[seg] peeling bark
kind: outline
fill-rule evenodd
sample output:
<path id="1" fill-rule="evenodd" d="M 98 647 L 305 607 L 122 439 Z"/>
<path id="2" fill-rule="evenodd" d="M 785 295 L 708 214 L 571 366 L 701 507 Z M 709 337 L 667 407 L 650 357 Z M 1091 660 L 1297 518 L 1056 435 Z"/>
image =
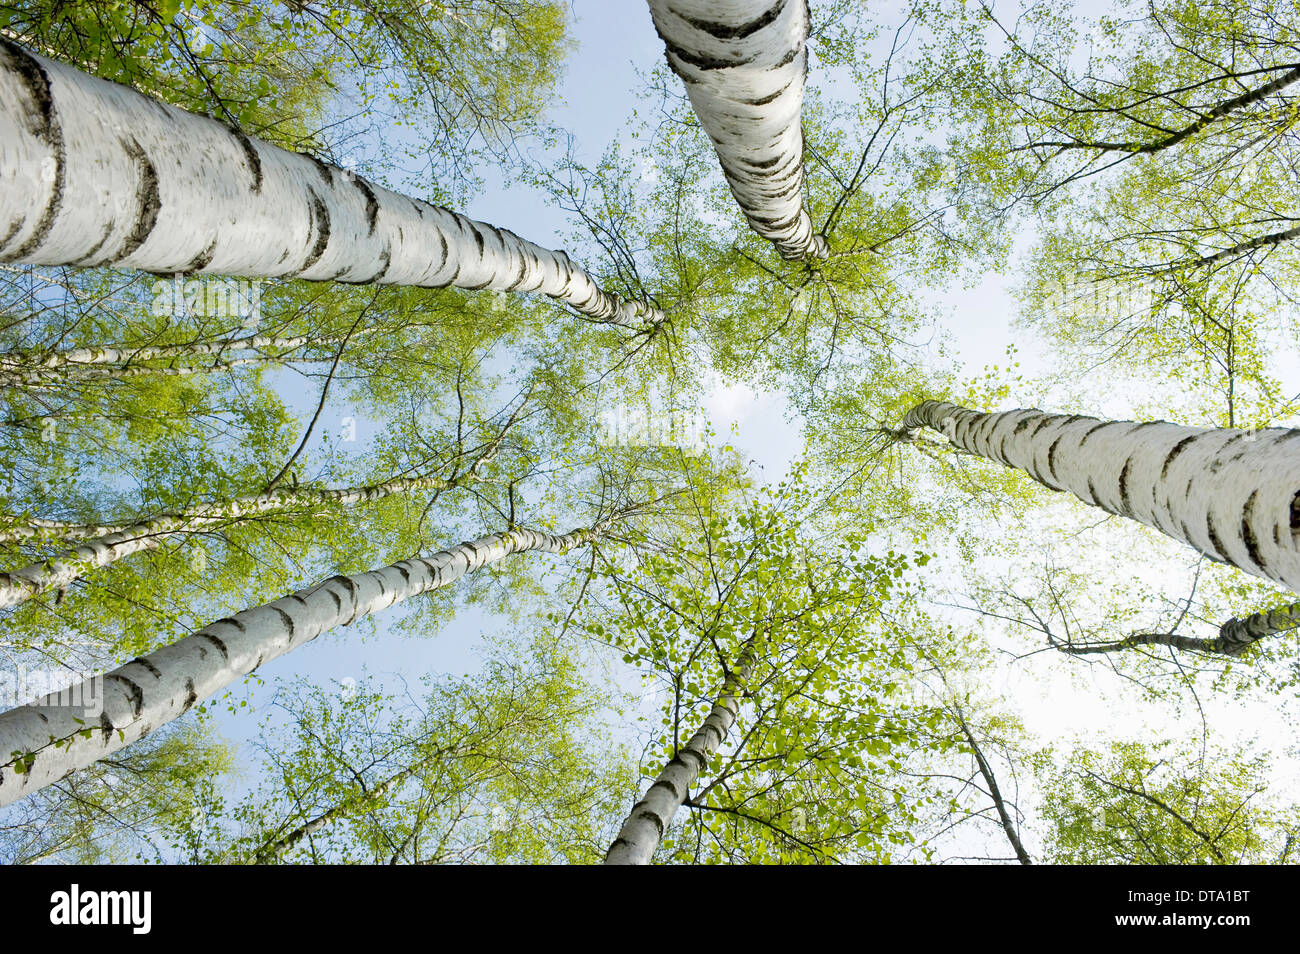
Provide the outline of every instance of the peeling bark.
<path id="1" fill-rule="evenodd" d="M 665 45 L 668 64 L 681 77 L 697 117 L 714 144 L 726 181 L 753 231 L 774 244 L 782 258 L 793 260 L 825 258 L 830 254 L 825 238 L 814 233 L 812 221 L 803 203 L 803 138 L 800 124 L 810 22 L 807 0 L 648 0 L 653 21 Z"/>
<path id="2" fill-rule="evenodd" d="M 0 37 L 0 235 L 0 261 L 46 265 L 112 266 L 165 274 L 201 272 L 237 276 L 533 292 L 550 296 L 589 318 L 640 330 L 663 320 L 658 309 L 607 293 L 563 252 L 544 249 L 508 232 L 434 205 L 393 193 L 344 169 L 249 138 L 209 118 L 197 116 L 42 57 Z"/>

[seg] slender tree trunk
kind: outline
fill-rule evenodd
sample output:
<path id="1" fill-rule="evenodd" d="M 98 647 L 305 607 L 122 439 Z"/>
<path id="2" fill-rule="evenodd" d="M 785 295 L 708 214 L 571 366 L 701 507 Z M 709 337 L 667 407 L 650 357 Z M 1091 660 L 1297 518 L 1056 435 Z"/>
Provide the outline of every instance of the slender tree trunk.
<path id="1" fill-rule="evenodd" d="M 811 28 L 807 0 L 648 0 L 657 31 L 665 43 L 668 63 L 683 80 L 695 113 L 715 146 L 727 182 L 754 232 L 773 243 L 782 257 L 793 260 L 827 257 L 829 251 L 825 239 L 816 233 L 803 201 L 803 141 L 801 119 L 804 79 L 807 69 L 806 39 Z"/>
<path id="2" fill-rule="evenodd" d="M 687 798 L 691 787 L 725 739 L 737 716 L 740 696 L 754 668 L 756 637 L 751 637 L 743 646 L 734 668 L 727 674 L 710 714 L 687 743 L 663 769 L 642 798 L 633 808 L 607 853 L 604 863 L 624 865 L 648 864 L 677 810 Z"/>
<path id="3" fill-rule="evenodd" d="M 200 272 L 261 278 L 294 277 L 312 280 L 535 292 L 560 300 L 589 318 L 641 329 L 662 319 L 656 308 L 623 300 L 599 288 L 590 275 L 561 253 L 534 245 L 505 230 L 474 221 L 446 209 L 390 192 L 344 169 L 252 139 L 213 120 L 197 116 L 39 56 L 0 37 L 0 261 L 53 265 L 115 266 L 168 274 Z"/>
<path id="4" fill-rule="evenodd" d="M 0 608 L 20 604 L 50 590 L 64 587 L 92 569 L 109 565 L 133 554 L 157 549 L 169 536 L 194 529 L 275 511 L 304 508 L 322 504 L 352 505 L 365 503 L 398 493 L 449 489 L 475 477 L 468 471 L 459 481 L 436 477 L 398 478 L 365 487 L 339 489 L 315 489 L 308 487 L 272 490 L 267 492 L 203 505 L 187 511 L 162 514 L 83 542 L 51 558 L 33 563 L 9 573 L 0 573 Z"/>
<path id="5" fill-rule="evenodd" d="M 497 562 L 512 553 L 539 551 L 562 553 L 591 541 L 599 531 L 591 527 L 560 536 L 523 529 L 496 533 L 423 558 L 414 558 L 372 571 L 337 577 L 221 620 L 111 672 L 0 715 L 0 806 L 6 805 L 127 746 L 263 665 L 337 626 L 346 625 L 402 601 L 448 585 L 468 573 Z"/>
<path id="6" fill-rule="evenodd" d="M 88 524 L 31 517 L 8 517 L 15 522 L 10 526 L 0 530 L 0 544 L 15 543 L 27 540 L 54 540 L 83 539 L 89 537 L 97 537 L 119 532 L 125 529 L 125 525 Z"/>
<path id="7" fill-rule="evenodd" d="M 164 359 L 174 360 L 218 358 L 230 352 L 251 350 L 274 349 L 287 353 L 306 346 L 338 341 L 340 337 L 321 337 L 299 336 L 283 338 L 265 335 L 251 335 L 208 342 L 168 345 L 115 346 L 78 348 L 49 352 L 14 352 L 0 353 L 0 386 L 36 380 L 76 378 L 86 373 L 109 367 L 136 367 L 135 362 Z M 351 336 L 355 338 L 374 329 L 360 329 Z"/>
<path id="8" fill-rule="evenodd" d="M 1072 656 L 1114 652 L 1145 645 L 1161 645 L 1190 650 L 1232 656 L 1238 656 L 1257 640 L 1291 630 L 1300 628 L 1300 601 L 1273 610 L 1260 612 L 1241 618 L 1234 617 L 1221 625 L 1218 636 L 1213 638 L 1188 637 L 1173 633 L 1139 633 L 1120 640 L 1095 643 L 1077 643 L 1055 642 L 1055 647 Z"/>
<path id="9" fill-rule="evenodd" d="M 260 363 L 277 363 L 281 361 L 280 357 L 265 356 L 253 358 L 217 358 L 203 365 L 174 365 L 155 367 L 139 365 L 97 365 L 66 368 L 54 374 L 38 372 L 0 372 L 0 387 L 16 387 L 31 391 L 47 391 L 58 390 L 64 385 L 72 381 L 109 380 L 127 380 L 135 378 L 154 376 L 182 376 L 209 373 Z"/>
<path id="10" fill-rule="evenodd" d="M 1024 847 L 993 772 L 959 708 L 956 713 L 962 732 L 975 758 L 978 770 L 988 786 L 1002 829 L 1012 847 L 1018 861 L 1023 865 L 1031 865 L 1032 861 Z"/>
<path id="11" fill-rule="evenodd" d="M 1186 427 L 1159 421 L 1146 423 L 1103 421 L 1078 415 L 1062 416 L 1027 409 L 985 415 L 946 402 L 926 401 L 909 411 L 901 426 L 904 434 L 926 426 L 940 432 L 963 450 L 1024 471 L 1052 490 L 1069 491 L 1088 504 L 1140 522 L 1189 545 L 1210 558 L 1300 591 L 1300 430 L 1279 428 L 1256 431 Z"/>

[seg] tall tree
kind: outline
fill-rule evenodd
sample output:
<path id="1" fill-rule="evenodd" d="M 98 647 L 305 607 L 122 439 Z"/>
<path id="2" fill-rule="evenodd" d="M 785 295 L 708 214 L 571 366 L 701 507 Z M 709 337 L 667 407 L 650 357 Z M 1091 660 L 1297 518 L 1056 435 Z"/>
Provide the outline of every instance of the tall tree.
<path id="1" fill-rule="evenodd" d="M 418 557 L 365 573 L 338 576 L 219 621 L 101 677 L 93 677 L 55 696 L 0 714 L 0 750 L 6 753 L 0 767 L 0 804 L 7 804 L 118 750 L 188 711 L 190 707 L 264 664 L 340 625 L 344 625 L 414 596 L 450 585 L 462 576 L 495 563 L 512 553 L 541 551 L 561 554 L 592 540 L 614 519 L 607 516 L 601 523 L 560 536 L 516 527 L 423 557 Z"/>
<path id="2" fill-rule="evenodd" d="M 804 154 L 801 120 L 804 78 L 808 68 L 806 41 L 811 27 L 807 0 L 649 0 L 655 27 L 665 42 L 668 63 L 682 79 L 700 123 L 712 141 L 731 191 L 754 232 L 772 242 L 784 259 L 825 259 L 830 251 L 824 236 L 816 234 L 803 200 Z"/>
<path id="3" fill-rule="evenodd" d="M 945 435 L 960 449 L 1024 471 L 1050 489 L 1069 491 L 1085 503 L 1139 521 L 1198 550 L 1208 557 L 1300 591 L 1300 491 L 1296 476 L 1300 455 L 1300 431 L 1284 428 L 1253 431 L 1183 427 L 1163 422 L 1102 421 L 1081 415 L 1055 415 L 1032 409 L 985 414 L 944 402 L 925 401 L 908 412 L 902 424 L 903 435 L 927 427 Z"/>
<path id="4" fill-rule="evenodd" d="M 208 118 L 193 115 L 31 53 L 5 39 L 0 44 L 0 130 L 13 147 L 5 152 L 0 182 L 5 184 L 0 261 L 132 267 L 159 273 L 203 273 L 511 291 L 538 292 L 564 302 L 591 319 L 643 330 L 663 319 L 658 309 L 612 296 L 563 253 L 544 249 L 511 233 L 427 203 L 397 195 L 350 171 L 258 141 Z"/>

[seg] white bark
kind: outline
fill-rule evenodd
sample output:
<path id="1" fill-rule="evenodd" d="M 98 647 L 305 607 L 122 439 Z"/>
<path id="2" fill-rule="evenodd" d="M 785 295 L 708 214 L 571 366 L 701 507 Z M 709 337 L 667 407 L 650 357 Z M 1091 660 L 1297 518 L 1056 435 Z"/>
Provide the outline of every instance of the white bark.
<path id="1" fill-rule="evenodd" d="M 450 489 L 458 482 L 436 477 L 395 479 L 364 487 L 337 489 L 302 487 L 294 489 L 276 489 L 260 494 L 205 504 L 187 511 L 161 514 L 83 542 L 51 558 L 33 563 L 9 573 L 0 573 L 0 608 L 17 605 L 48 591 L 66 586 L 90 570 L 109 565 L 131 555 L 156 549 L 171 535 L 275 511 L 306 507 L 324 503 L 350 505 L 372 501 L 395 493 Z M 477 479 L 471 470 L 460 481 Z"/>
<path id="2" fill-rule="evenodd" d="M 560 300 L 590 318 L 641 329 L 663 318 L 656 309 L 606 293 L 564 253 L 539 247 L 506 231 L 382 188 L 349 171 L 254 140 L 217 122 L 152 100 L 134 91 L 38 56 L 0 37 L 0 261 L 50 265 L 113 266 L 166 274 L 199 272 L 262 278 L 295 277 L 312 280 L 535 292 Z"/>
<path id="3" fill-rule="evenodd" d="M 725 739 L 738 714 L 740 696 L 754 668 L 753 638 L 744 645 L 734 667 L 726 676 L 711 712 L 691 738 L 662 770 L 641 799 L 633 808 L 607 853 L 604 863 L 608 865 L 648 865 L 676 811 L 686 799 L 692 786 Z"/>
<path id="4" fill-rule="evenodd" d="M 135 362 L 163 359 L 173 360 L 219 358 L 229 352 L 272 349 L 285 353 L 307 346 L 341 340 L 333 337 L 315 338 L 307 336 L 277 337 L 266 335 L 249 335 L 207 342 L 167 345 L 158 345 L 86 347 L 47 352 L 0 352 L 0 386 L 54 378 L 58 380 L 83 376 L 93 377 L 100 371 L 129 367 L 136 370 Z M 351 337 L 356 338 L 375 329 L 358 329 Z"/>
<path id="5" fill-rule="evenodd" d="M 427 557 L 410 559 L 376 570 L 331 579 L 209 625 L 195 633 L 61 694 L 55 694 L 0 714 L 0 806 L 6 805 L 121 749 L 177 717 L 255 669 L 330 630 L 426 592 L 449 585 L 462 576 L 517 552 L 540 551 L 563 553 L 592 539 L 594 530 L 576 530 L 563 536 L 518 529 L 479 538 Z"/>
<path id="6" fill-rule="evenodd" d="M 807 0 L 648 0 L 657 31 L 665 43 L 668 63 L 682 79 L 699 122 L 714 144 L 727 182 L 754 232 L 773 243 L 782 257 L 793 260 L 827 257 L 829 251 L 824 237 L 814 234 L 812 221 L 803 203 L 803 138 L 800 120 L 807 63 L 806 39 L 811 28 Z"/>
<path id="7" fill-rule="evenodd" d="M 1187 427 L 1164 422 L 1100 421 L 1092 417 L 1055 415 L 1032 409 L 985 415 L 944 402 L 926 401 L 909 411 L 902 424 L 905 431 L 928 426 L 946 435 L 954 444 L 970 452 L 1024 471 L 1051 489 L 1069 491 L 1084 502 L 1140 522 L 1189 545 L 1209 557 L 1300 592 L 1300 429 L 1274 428 L 1257 431 Z"/>

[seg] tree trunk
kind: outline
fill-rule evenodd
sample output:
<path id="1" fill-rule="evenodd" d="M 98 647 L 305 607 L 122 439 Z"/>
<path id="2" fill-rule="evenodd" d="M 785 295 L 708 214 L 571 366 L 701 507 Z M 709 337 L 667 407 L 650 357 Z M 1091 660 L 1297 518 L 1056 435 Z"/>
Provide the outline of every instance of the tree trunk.
<path id="1" fill-rule="evenodd" d="M 907 413 L 901 429 L 906 433 L 926 426 L 945 434 L 958 448 L 1024 471 L 1052 490 L 1069 491 L 1086 503 L 1141 522 L 1191 546 L 1207 556 L 1300 592 L 1300 430 L 1279 428 L 1256 431 L 1186 427 L 1160 421 L 1143 423 L 1104 421 L 1078 415 L 1064 416 L 1025 409 L 987 415 L 944 402 L 925 401 Z"/>
<path id="2" fill-rule="evenodd" d="M 740 696 L 754 668 L 755 637 L 751 637 L 743 646 L 734 668 L 727 673 L 716 701 L 708 717 L 687 743 L 663 769 L 642 798 L 633 808 L 607 853 L 604 863 L 624 865 L 648 864 L 677 810 L 687 798 L 691 787 L 725 739 L 738 713 Z"/>
<path id="3" fill-rule="evenodd" d="M 157 549 L 169 536 L 215 523 L 236 520 L 273 511 L 307 507 L 324 503 L 347 505 L 370 502 L 396 493 L 449 489 L 474 476 L 468 471 L 460 481 L 435 477 L 399 478 L 364 487 L 340 489 L 315 489 L 308 487 L 272 490 L 265 493 L 202 505 L 188 511 L 162 514 L 83 542 L 51 558 L 32 563 L 10 573 L 0 573 L 0 608 L 20 604 L 50 590 L 65 587 L 89 570 L 109 565 L 133 554 Z"/>
<path id="4" fill-rule="evenodd" d="M 1053 644 L 1062 652 L 1073 655 L 1084 655 L 1115 652 L 1146 645 L 1161 645 L 1195 651 L 1232 656 L 1239 656 L 1251 645 L 1261 639 L 1300 627 L 1300 601 L 1268 611 L 1264 611 L 1241 618 L 1234 617 L 1221 625 L 1218 636 L 1213 638 L 1189 637 L 1170 632 L 1164 633 L 1137 633 L 1123 639 L 1109 642 L 1083 643 L 1057 642 Z"/>
<path id="5" fill-rule="evenodd" d="M 110 368 L 130 368 L 138 371 L 137 362 L 162 359 L 178 360 L 220 358 L 228 352 L 252 350 L 275 349 L 286 354 L 309 344 L 317 345 L 339 341 L 342 337 L 322 337 L 299 336 L 282 338 L 266 335 L 251 335 L 242 337 L 186 344 L 158 345 L 87 347 L 48 352 L 0 352 L 0 386 L 52 379 L 61 380 L 83 376 L 93 377 L 98 370 Z M 374 329 L 360 329 L 350 337 L 355 338 Z M 210 365 L 201 365 L 193 370 L 207 370 Z M 282 354 L 267 360 L 282 360 Z"/>
<path id="6" fill-rule="evenodd" d="M 184 376 L 211 373 L 259 363 L 280 363 L 283 359 L 278 356 L 265 356 L 254 358 L 217 358 L 203 365 L 174 365 L 153 367 L 141 365 L 86 365 L 65 369 L 52 374 L 48 372 L 0 372 L 0 387 L 11 387 L 29 391 L 56 391 L 73 382 L 124 380 L 153 376 Z"/>
<path id="7" fill-rule="evenodd" d="M 0 714 L 0 806 L 7 805 L 131 744 L 252 671 L 326 632 L 423 593 L 446 586 L 470 572 L 497 562 L 511 553 L 535 551 L 562 553 L 593 540 L 597 530 L 584 528 L 562 536 L 516 529 L 486 536 L 424 558 L 414 558 L 373 571 L 331 578 L 327 581 L 219 621 L 105 675 Z"/>
<path id="8" fill-rule="evenodd" d="M 390 192 L 344 169 L 252 139 L 217 122 L 150 99 L 127 88 L 46 59 L 0 39 L 0 261 L 53 265 L 113 266 L 166 274 L 199 272 L 261 278 L 294 277 L 311 280 L 533 292 L 547 295 L 596 320 L 642 329 L 662 319 L 657 309 L 606 293 L 564 253 L 540 248 L 505 230 L 474 221 L 446 209 Z"/>
<path id="9" fill-rule="evenodd" d="M 806 39 L 811 28 L 807 0 L 648 0 L 657 31 L 665 43 L 667 62 L 682 79 L 699 122 L 715 146 L 726 180 L 754 232 L 773 243 L 782 257 L 793 261 L 827 257 L 829 251 L 824 237 L 814 234 L 812 221 L 803 203 L 803 141 L 801 119 L 804 77 L 807 70 Z"/>

